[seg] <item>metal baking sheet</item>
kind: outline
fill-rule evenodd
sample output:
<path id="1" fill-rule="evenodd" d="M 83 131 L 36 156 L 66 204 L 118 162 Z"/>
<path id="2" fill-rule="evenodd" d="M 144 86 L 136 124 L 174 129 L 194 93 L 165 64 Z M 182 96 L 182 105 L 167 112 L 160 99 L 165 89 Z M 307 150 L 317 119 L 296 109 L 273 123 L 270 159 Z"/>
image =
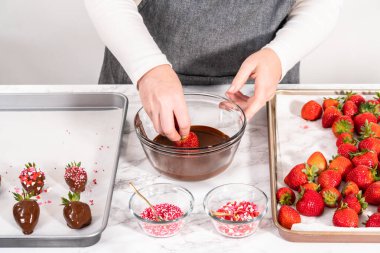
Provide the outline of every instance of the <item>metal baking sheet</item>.
<path id="1" fill-rule="evenodd" d="M 380 242 L 380 229 L 374 228 L 367 230 L 366 228 L 352 229 L 354 228 L 336 230 L 332 227 L 326 229 L 318 230 L 307 229 L 306 231 L 294 230 L 290 230 L 283 227 L 278 223 L 277 216 L 278 208 L 275 196 L 277 187 L 281 185 L 286 174 L 285 167 L 289 169 L 296 164 L 304 162 L 311 153 L 320 149 L 328 157 L 336 152 L 335 139 L 322 138 L 324 131 L 320 125 L 320 121 L 306 123 L 300 119 L 300 112 L 303 104 L 309 100 L 314 99 L 320 102 L 323 97 L 333 97 L 344 94 L 344 90 L 328 89 L 319 90 L 299 89 L 287 89 L 285 90 L 278 90 L 275 97 L 267 103 L 270 164 L 271 202 L 272 216 L 274 223 L 278 229 L 280 235 L 285 239 L 290 241 L 307 242 Z M 374 96 L 376 91 L 372 90 L 352 90 L 369 98 Z M 294 145 L 290 131 L 291 127 L 293 131 L 297 131 L 300 146 Z M 333 209 L 326 212 L 332 213 Z"/>
<path id="2" fill-rule="evenodd" d="M 128 104 L 128 100 L 124 95 L 116 93 L 77 93 L 11 94 L 0 94 L 0 173 L 2 177 L 2 182 L 0 194 L 0 247 L 81 247 L 93 245 L 99 240 L 103 231 L 106 227 L 109 215 L 114 184 L 119 157 L 119 150 Z M 26 162 L 35 162 L 45 173 L 46 178 L 45 185 L 46 192 L 41 193 L 39 201 L 41 211 L 39 221 L 32 235 L 24 235 L 14 220 L 12 210 L 15 201 L 12 196 L 12 191 L 20 191 L 21 187 L 18 177 Z M 65 165 L 71 161 L 81 161 L 88 174 L 88 181 L 86 190 L 81 196 L 81 200 L 89 204 L 91 209 L 93 218 L 90 226 L 79 230 L 70 229 L 65 222 L 60 198 L 67 195 L 69 189 L 64 180 Z"/>

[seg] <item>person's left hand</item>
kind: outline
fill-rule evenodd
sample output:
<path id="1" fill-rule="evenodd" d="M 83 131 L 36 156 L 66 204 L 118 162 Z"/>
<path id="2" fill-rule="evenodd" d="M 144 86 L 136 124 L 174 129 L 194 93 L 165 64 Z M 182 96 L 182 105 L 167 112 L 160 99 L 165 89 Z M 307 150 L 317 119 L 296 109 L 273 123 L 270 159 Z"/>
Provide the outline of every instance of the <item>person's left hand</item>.
<path id="1" fill-rule="evenodd" d="M 230 87 L 226 92 L 226 96 L 241 107 L 244 111 L 248 120 L 254 116 L 260 108 L 264 106 L 266 102 L 272 98 L 275 93 L 278 84 L 281 78 L 282 72 L 281 63 L 279 58 L 273 50 L 268 48 L 265 48 L 251 55 L 243 62 Z M 251 97 L 244 95 L 240 90 L 249 78 L 255 79 L 255 88 L 254 95 Z"/>

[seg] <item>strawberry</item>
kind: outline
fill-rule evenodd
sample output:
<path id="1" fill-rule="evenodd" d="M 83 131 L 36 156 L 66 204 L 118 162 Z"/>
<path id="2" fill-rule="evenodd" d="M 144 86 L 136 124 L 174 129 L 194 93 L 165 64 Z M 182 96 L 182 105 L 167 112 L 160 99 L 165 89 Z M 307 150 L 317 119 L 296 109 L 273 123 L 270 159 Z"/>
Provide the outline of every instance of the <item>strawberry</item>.
<path id="1" fill-rule="evenodd" d="M 17 202 L 13 207 L 13 215 L 16 222 L 21 228 L 23 233 L 27 235 L 32 234 L 34 229 L 38 222 L 40 213 L 40 209 L 38 203 L 33 198 L 32 200 L 33 194 L 27 193 L 24 189 L 22 195 L 17 193 L 13 193 L 14 197 Z"/>
<path id="2" fill-rule="evenodd" d="M 307 183 L 308 182 L 312 182 L 318 170 L 318 168 L 314 166 L 310 166 L 307 164 L 301 163 L 303 164 L 299 164 L 292 168 L 292 169 L 285 178 L 284 181 L 290 188 L 294 190 L 298 190 L 300 186 Z"/>
<path id="3" fill-rule="evenodd" d="M 290 205 L 294 204 L 295 200 L 295 195 L 293 191 L 289 188 L 287 187 L 283 187 L 279 189 L 278 188 L 276 195 L 277 202 L 281 204 L 282 205 Z"/>
<path id="4" fill-rule="evenodd" d="M 305 191 L 306 189 L 313 190 L 319 192 L 320 190 L 320 185 L 317 185 L 317 184 L 313 182 L 309 182 L 309 183 L 304 184 L 299 188 L 298 192 L 301 193 L 303 188 Z"/>
<path id="5" fill-rule="evenodd" d="M 66 165 L 64 177 L 67 184 L 70 188 L 71 191 L 81 193 L 79 192 L 84 192 L 87 181 L 87 174 L 84 168 L 81 167 L 81 162 L 77 163 L 76 162 L 72 162 Z"/>
<path id="6" fill-rule="evenodd" d="M 328 168 L 334 170 L 338 171 L 341 175 L 343 180 L 344 179 L 345 179 L 348 172 L 353 168 L 353 164 L 352 163 L 349 159 L 343 156 L 337 155 L 339 156 L 333 157 L 333 160 L 331 160 Z"/>
<path id="7" fill-rule="evenodd" d="M 352 160 L 352 164 L 353 162 L 354 166 L 363 165 L 373 168 L 375 168 L 378 164 L 378 159 L 377 154 L 373 151 L 362 151 L 355 153 L 351 154 Z"/>
<path id="8" fill-rule="evenodd" d="M 327 108 L 326 109 L 322 116 L 322 124 L 323 128 L 330 128 L 333 124 L 337 117 L 342 116 L 342 115 L 341 111 L 336 107 L 335 106 L 331 106 Z"/>
<path id="9" fill-rule="evenodd" d="M 316 101 L 312 100 L 304 104 L 301 111 L 301 117 L 306 120 L 313 121 L 320 119 L 322 114 L 322 107 Z"/>
<path id="10" fill-rule="evenodd" d="M 338 147 L 343 144 L 345 143 L 349 143 L 354 145 L 356 144 L 356 140 L 354 138 L 352 133 L 344 133 L 340 134 L 337 138 L 336 145 Z"/>
<path id="11" fill-rule="evenodd" d="M 342 194 L 344 197 L 350 195 L 350 194 L 354 194 L 354 195 L 358 194 L 360 190 L 356 183 L 352 181 L 348 181 L 345 186 L 344 186 L 342 190 Z"/>
<path id="12" fill-rule="evenodd" d="M 345 133 L 353 133 L 354 131 L 354 123 L 350 116 L 341 116 L 337 118 L 336 118 L 332 125 L 332 130 L 335 136 L 338 137 L 340 134 Z"/>
<path id="13" fill-rule="evenodd" d="M 34 196 L 39 195 L 42 191 L 44 186 L 45 178 L 45 174 L 38 168 L 36 168 L 36 164 L 34 162 L 32 163 L 27 163 L 25 169 L 23 169 L 19 176 L 20 181 L 22 185 L 26 192 Z"/>
<path id="14" fill-rule="evenodd" d="M 320 193 L 326 206 L 329 207 L 337 207 L 341 199 L 341 193 L 336 188 L 332 187 L 326 187 L 328 188 L 323 188 Z"/>
<path id="15" fill-rule="evenodd" d="M 317 180 L 319 185 L 323 188 L 335 187 L 339 187 L 339 186 L 341 182 L 342 178 L 341 174 L 337 171 L 332 169 L 327 169 L 320 174 Z"/>
<path id="16" fill-rule="evenodd" d="M 318 192 L 311 190 L 306 190 L 302 192 L 301 191 L 300 197 L 297 202 L 296 204 L 296 208 L 301 215 L 308 216 L 319 216 L 323 214 L 324 208 L 324 202 L 322 197 Z"/>
<path id="17" fill-rule="evenodd" d="M 380 112 L 380 106 L 377 102 L 373 100 L 370 100 L 366 102 L 361 104 L 359 108 L 359 112 L 362 113 L 368 112 L 374 114 L 375 116 L 379 116 Z"/>
<path id="18" fill-rule="evenodd" d="M 316 166 L 319 170 L 318 173 L 319 173 L 324 170 L 327 169 L 327 162 L 324 156 L 321 152 L 317 151 L 318 152 L 314 152 L 309 158 L 308 157 L 307 164 Z"/>
<path id="19" fill-rule="evenodd" d="M 380 206 L 378 206 L 377 211 L 378 212 L 380 212 Z"/>
<path id="20" fill-rule="evenodd" d="M 323 110 L 325 110 L 329 107 L 331 106 L 338 107 L 340 103 L 339 102 L 339 97 L 338 99 L 334 98 L 324 98 L 322 106 L 323 108 Z"/>
<path id="21" fill-rule="evenodd" d="M 62 197 L 62 205 L 64 205 L 63 214 L 68 226 L 69 227 L 73 229 L 79 229 L 87 226 L 91 224 L 92 219 L 91 210 L 88 204 L 85 203 L 80 201 L 80 193 L 73 193 L 69 192 L 68 195 L 68 199 Z"/>
<path id="22" fill-rule="evenodd" d="M 353 101 L 358 108 L 362 103 L 366 102 L 365 101 L 364 97 L 358 94 L 351 92 L 347 92 L 346 95 L 346 99 L 344 100 L 349 101 Z"/>
<path id="23" fill-rule="evenodd" d="M 345 143 L 339 146 L 337 151 L 339 155 L 343 156 L 349 159 L 351 158 L 351 154 L 354 153 L 355 153 L 359 150 L 358 149 L 354 144 L 347 143 Z"/>
<path id="24" fill-rule="evenodd" d="M 371 137 L 380 138 L 380 125 L 376 123 L 372 122 L 368 123 L 367 120 L 364 125 L 362 127 L 360 133 L 360 137 L 361 139 L 365 139 Z"/>
<path id="25" fill-rule="evenodd" d="M 342 109 L 343 115 L 345 115 L 351 117 L 352 117 L 358 113 L 358 108 L 354 102 L 352 101 L 346 101 L 343 106 Z"/>
<path id="26" fill-rule="evenodd" d="M 292 225 L 297 223 L 301 223 L 301 217 L 299 213 L 296 210 L 289 206 L 283 205 L 285 206 L 281 206 L 281 207 L 278 214 L 278 220 L 280 224 L 284 227 L 288 229 L 291 229 Z"/>
<path id="27" fill-rule="evenodd" d="M 364 194 L 364 196 L 366 200 L 369 204 L 376 205 L 380 205 L 380 181 L 370 184 L 369 186 L 366 190 Z"/>
<path id="28" fill-rule="evenodd" d="M 358 146 L 360 151 L 364 151 L 366 150 L 375 152 L 378 156 L 380 153 L 380 139 L 372 137 L 369 137 L 359 142 Z"/>
<path id="29" fill-rule="evenodd" d="M 182 137 L 181 140 L 177 141 L 174 142 L 174 143 L 176 147 L 185 148 L 195 148 L 199 147 L 199 142 L 198 137 L 194 132 L 190 132 L 186 137 Z"/>
<path id="30" fill-rule="evenodd" d="M 356 115 L 353 120 L 354 122 L 355 129 L 356 133 L 360 134 L 360 132 L 362 128 L 365 124 L 366 122 L 371 123 L 369 122 L 377 123 L 377 117 L 373 114 L 369 112 L 364 112 L 366 113 L 361 113 Z"/>
<path id="31" fill-rule="evenodd" d="M 361 190 L 365 191 L 369 186 L 371 184 L 377 180 L 378 178 L 376 173 L 376 169 L 372 169 L 369 167 L 363 165 L 359 165 L 351 170 L 347 175 L 346 180 L 348 181 L 352 181 L 357 184 L 357 185 Z"/>
<path id="32" fill-rule="evenodd" d="M 361 214 L 368 206 L 368 203 L 366 202 L 364 197 L 362 197 L 362 194 L 360 190 L 357 194 L 352 194 L 348 195 L 344 198 L 342 202 L 348 206 L 350 208 L 351 208 L 356 211 L 357 214 Z"/>
<path id="33" fill-rule="evenodd" d="M 365 223 L 366 227 L 380 227 L 380 213 L 375 213 L 371 215 Z"/>
<path id="34" fill-rule="evenodd" d="M 355 210 L 354 210 L 350 208 L 346 206 L 348 205 L 342 205 L 340 208 L 335 211 L 332 221 L 334 226 L 341 227 L 358 227 L 359 223 L 359 219 L 358 215 Z"/>

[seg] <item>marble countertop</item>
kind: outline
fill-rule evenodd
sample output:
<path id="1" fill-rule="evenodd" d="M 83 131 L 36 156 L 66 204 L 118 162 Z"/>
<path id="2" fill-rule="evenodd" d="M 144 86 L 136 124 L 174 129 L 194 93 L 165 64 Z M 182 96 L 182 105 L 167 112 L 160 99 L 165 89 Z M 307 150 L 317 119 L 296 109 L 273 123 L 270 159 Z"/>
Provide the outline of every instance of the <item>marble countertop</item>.
<path id="1" fill-rule="evenodd" d="M 366 248 L 367 252 L 378 251 L 374 244 L 328 244 L 292 243 L 281 238 L 271 219 L 271 214 L 269 210 L 256 233 L 250 237 L 239 239 L 232 239 L 221 236 L 214 229 L 209 219 L 203 210 L 202 203 L 205 194 L 214 187 L 222 184 L 237 182 L 252 184 L 260 188 L 270 197 L 266 109 L 264 108 L 252 119 L 248 125 L 234 160 L 229 168 L 221 174 L 211 179 L 199 182 L 186 182 L 176 181 L 160 174 L 151 167 L 134 132 L 133 125 L 133 117 L 141 105 L 135 86 L 61 85 L 48 86 L 38 85 L 12 86 L 0 86 L 0 92 L 65 92 L 104 91 L 124 93 L 129 99 L 129 107 L 127 117 L 127 132 L 124 136 L 109 221 L 107 227 L 98 243 L 88 248 L 53 249 L 56 253 L 65 252 L 190 252 L 234 252 L 235 250 L 251 252 L 298 252 L 313 248 L 313 252 L 335 252 L 339 250 L 346 252 L 356 252 Z M 195 208 L 185 228 L 176 236 L 163 239 L 159 239 L 146 236 L 138 226 L 137 222 L 130 214 L 128 208 L 128 202 L 132 192 L 127 184 L 132 179 L 138 187 L 159 182 L 174 182 L 188 188 L 195 196 Z M 186 87 L 185 90 L 189 92 L 205 92 L 222 95 L 228 86 L 209 86 L 207 87 Z M 371 85 L 361 86 L 345 86 L 338 86 L 345 89 L 360 88 L 375 88 Z M 28 249 L 28 252 L 51 252 L 52 249 Z M 14 248 L 5 250 L 7 252 L 22 252 L 26 250 Z M 253 86 L 246 86 L 245 91 L 252 94 Z M 308 88 L 325 87 L 330 87 L 326 85 L 315 86 L 309 84 Z M 2 253 L 4 249 L 0 249 Z"/>

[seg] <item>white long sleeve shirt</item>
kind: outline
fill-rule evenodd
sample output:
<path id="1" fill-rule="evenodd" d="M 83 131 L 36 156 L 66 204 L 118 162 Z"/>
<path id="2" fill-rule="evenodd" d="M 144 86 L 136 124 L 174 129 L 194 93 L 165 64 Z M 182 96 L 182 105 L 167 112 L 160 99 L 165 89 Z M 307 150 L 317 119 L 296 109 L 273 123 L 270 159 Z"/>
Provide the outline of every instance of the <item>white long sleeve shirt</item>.
<path id="1" fill-rule="evenodd" d="M 136 3 L 140 0 L 85 0 L 86 6 L 89 14 L 102 40 L 109 49 L 118 60 L 129 76 L 134 84 L 148 71 L 157 66 L 170 63 L 158 47 L 146 27 L 141 16 L 138 11 Z M 274 50 L 280 59 L 282 67 L 282 76 L 284 76 L 293 66 L 322 42 L 333 29 L 337 21 L 343 0 L 296 0 L 285 24 L 277 33 L 275 37 L 269 44 L 265 46 Z"/>

